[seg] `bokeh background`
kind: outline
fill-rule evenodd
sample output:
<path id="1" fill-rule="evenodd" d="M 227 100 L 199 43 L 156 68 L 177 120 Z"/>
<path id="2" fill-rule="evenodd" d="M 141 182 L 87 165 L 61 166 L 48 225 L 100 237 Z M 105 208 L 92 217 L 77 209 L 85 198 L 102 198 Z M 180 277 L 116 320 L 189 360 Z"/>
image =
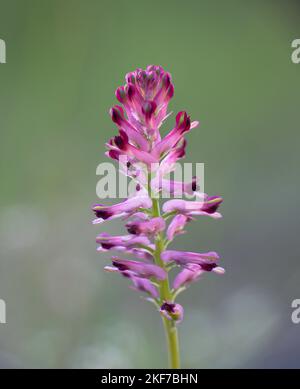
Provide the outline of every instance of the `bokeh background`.
<path id="1" fill-rule="evenodd" d="M 96 200 L 96 166 L 104 160 L 104 143 L 115 131 L 107 111 L 115 102 L 114 89 L 123 83 L 124 73 L 149 64 L 160 64 L 172 73 L 175 86 L 175 96 L 170 106 L 173 111 L 187 109 L 193 119 L 201 120 L 201 126 L 188 135 L 188 161 L 205 162 L 205 188 L 208 193 L 224 195 L 223 220 L 217 221 L 206 218 L 188 226 L 188 234 L 178 238 L 174 247 L 196 251 L 215 250 L 222 254 L 222 263 L 227 271 L 225 276 L 207 275 L 179 298 L 186 312 L 180 331 L 183 367 L 191 368 L 300 368 L 300 326 L 291 322 L 291 300 L 300 298 L 299 237 L 299 133 L 300 66 L 291 62 L 291 41 L 299 36 L 299 1 L 268 1 L 128 0 L 0 0 L 0 36 L 7 44 L 7 64 L 0 64 L 0 165 L 1 179 L 0 202 L 0 297 L 7 303 L 7 324 L 0 324 L 0 366 L 28 368 L 127 368 L 166 367 L 166 357 L 163 331 L 159 316 L 153 307 L 128 288 L 127 280 L 103 272 L 102 267 L 109 262 L 109 256 L 96 253 L 95 235 L 104 229 L 112 233 L 122 232 L 120 223 L 112 222 L 104 227 L 92 226 L 90 206 Z"/>

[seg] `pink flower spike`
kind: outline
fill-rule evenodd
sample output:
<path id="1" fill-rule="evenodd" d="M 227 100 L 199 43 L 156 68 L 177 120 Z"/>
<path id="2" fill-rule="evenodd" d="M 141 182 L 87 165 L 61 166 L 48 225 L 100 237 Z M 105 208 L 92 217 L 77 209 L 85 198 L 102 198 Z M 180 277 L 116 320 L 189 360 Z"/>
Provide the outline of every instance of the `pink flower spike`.
<path id="1" fill-rule="evenodd" d="M 114 205 L 95 204 L 92 209 L 96 216 L 93 224 L 100 224 L 105 221 L 121 218 L 122 225 L 126 227 L 128 234 L 113 236 L 105 232 L 100 233 L 96 239 L 99 246 L 97 250 L 103 252 L 111 250 L 121 252 L 120 256 L 128 259 L 112 257 L 112 266 L 105 266 L 105 271 L 117 273 L 130 280 L 130 289 L 148 294 L 147 300 L 152 302 L 158 308 L 166 328 L 171 368 L 180 368 L 179 348 L 176 324 L 182 321 L 184 314 L 183 307 L 175 301 L 179 293 L 192 283 L 198 280 L 204 272 L 212 272 L 223 275 L 225 271 L 219 264 L 219 255 L 214 251 L 202 253 L 167 249 L 177 235 L 184 234 L 187 223 L 196 216 L 205 215 L 215 219 L 220 218 L 219 207 L 223 200 L 218 196 L 208 196 L 198 184 L 196 177 L 190 177 L 191 182 L 179 178 L 171 177 L 170 173 L 177 172 L 178 162 L 186 156 L 186 134 L 199 125 L 199 121 L 192 121 L 185 110 L 178 112 L 175 119 L 175 124 L 165 136 L 160 135 L 160 127 L 172 112 L 168 112 L 168 105 L 174 94 L 174 87 L 170 74 L 160 66 L 150 65 L 144 69 L 138 68 L 125 76 L 126 84 L 117 88 L 115 95 L 119 103 L 111 107 L 110 116 L 117 131 L 106 144 L 106 156 L 118 162 L 119 171 L 124 177 L 119 182 L 119 189 L 123 188 L 120 184 L 127 183 L 127 199 Z M 169 273 L 176 268 L 177 272 L 171 285 Z M 174 198 L 161 205 L 161 198 Z"/>

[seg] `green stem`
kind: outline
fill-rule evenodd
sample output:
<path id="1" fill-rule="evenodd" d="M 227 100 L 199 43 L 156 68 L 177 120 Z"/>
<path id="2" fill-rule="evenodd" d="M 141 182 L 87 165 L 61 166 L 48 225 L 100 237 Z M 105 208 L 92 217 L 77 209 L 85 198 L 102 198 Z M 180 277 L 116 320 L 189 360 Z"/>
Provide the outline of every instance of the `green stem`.
<path id="1" fill-rule="evenodd" d="M 175 321 L 169 320 L 163 316 L 163 322 L 165 330 L 167 342 L 170 368 L 176 369 L 180 367 L 180 357 L 178 336 L 178 332 Z M 164 237 L 159 233 L 156 239 L 156 243 L 154 255 L 155 263 L 167 271 L 165 264 L 161 258 L 161 254 L 164 249 Z M 159 282 L 160 296 L 160 302 L 162 303 L 166 301 L 173 302 L 173 297 L 170 288 L 168 274 L 166 279 Z M 160 217 L 160 211 L 159 200 L 155 198 L 152 198 L 153 204 L 153 217 Z"/>

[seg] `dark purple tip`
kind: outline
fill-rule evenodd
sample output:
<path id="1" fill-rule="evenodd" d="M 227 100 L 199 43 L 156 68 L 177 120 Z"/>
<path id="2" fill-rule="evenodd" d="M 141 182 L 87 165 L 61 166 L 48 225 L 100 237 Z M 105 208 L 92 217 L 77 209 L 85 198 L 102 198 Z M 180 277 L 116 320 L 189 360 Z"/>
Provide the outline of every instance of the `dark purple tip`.
<path id="1" fill-rule="evenodd" d="M 132 100 L 132 99 L 136 92 L 135 86 L 132 84 L 128 84 L 126 87 L 126 91 L 128 99 L 131 100 Z"/>
<path id="2" fill-rule="evenodd" d="M 213 263 L 211 264 L 201 264 L 201 269 L 205 270 L 203 271 L 207 271 L 209 272 L 213 270 L 213 269 L 217 267 L 217 264 Z"/>
<path id="3" fill-rule="evenodd" d="M 106 210 L 94 210 L 96 209 L 93 210 L 97 218 L 101 218 L 105 220 L 112 216 L 112 213 Z"/>
<path id="4" fill-rule="evenodd" d="M 166 89 L 168 88 L 171 83 L 171 79 L 169 74 L 167 73 L 165 73 L 162 77 L 162 86 Z"/>
<path id="5" fill-rule="evenodd" d="M 170 313 L 175 313 L 175 309 L 176 305 L 174 303 L 170 303 L 166 302 L 162 304 L 161 309 L 162 310 L 164 310 Z"/>
<path id="6" fill-rule="evenodd" d="M 114 137 L 114 142 L 117 147 L 121 150 L 126 150 L 128 143 L 128 137 L 126 133 L 122 130 L 119 131 L 120 135 Z"/>
<path id="7" fill-rule="evenodd" d="M 211 203 L 204 203 L 203 208 L 202 206 L 202 211 L 209 213 L 207 214 L 212 214 L 216 212 L 218 209 L 223 200 L 224 199 L 217 197 L 219 196 L 208 197 L 207 201 L 211 201 L 212 200 L 217 199 L 215 202 Z"/>
<path id="8" fill-rule="evenodd" d="M 116 97 L 120 103 L 121 102 L 123 105 L 126 101 L 126 95 L 125 88 L 122 86 L 118 88 L 117 89 L 115 93 Z"/>
<path id="9" fill-rule="evenodd" d="M 126 224 L 126 226 L 128 233 L 135 235 L 139 235 L 137 234 L 139 233 L 137 224 L 134 222 L 130 222 Z"/>
<path id="10" fill-rule="evenodd" d="M 143 104 L 142 109 L 142 111 L 144 115 L 145 115 L 147 119 L 150 119 L 153 114 L 155 111 L 157 106 L 155 102 L 153 101 L 147 101 Z"/>
<path id="11" fill-rule="evenodd" d="M 115 107 L 112 107 L 110 112 L 112 120 L 112 121 L 118 125 L 122 125 L 121 124 L 124 119 L 124 112 L 122 108 L 123 107 L 117 106 L 113 106 Z"/>
<path id="12" fill-rule="evenodd" d="M 129 270 L 127 266 L 125 264 L 121 263 L 120 263 L 116 260 L 112 260 L 112 262 L 113 266 L 117 267 L 120 271 L 124 271 Z"/>
<path id="13" fill-rule="evenodd" d="M 108 154 L 110 158 L 117 160 L 119 160 L 120 152 L 119 152 L 115 150 L 109 150 Z"/>

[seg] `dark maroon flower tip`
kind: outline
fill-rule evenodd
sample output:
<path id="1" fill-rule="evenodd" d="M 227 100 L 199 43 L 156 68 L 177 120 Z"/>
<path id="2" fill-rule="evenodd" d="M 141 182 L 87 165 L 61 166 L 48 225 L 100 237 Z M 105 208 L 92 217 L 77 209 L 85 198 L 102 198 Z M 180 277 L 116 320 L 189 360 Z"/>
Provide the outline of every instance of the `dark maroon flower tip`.
<path id="1" fill-rule="evenodd" d="M 124 104 L 126 101 L 127 96 L 126 95 L 125 87 L 123 86 L 122 86 L 118 88 L 117 89 L 115 93 L 117 99 L 120 103 Z"/>
<path id="2" fill-rule="evenodd" d="M 174 313 L 175 309 L 175 305 L 176 306 L 174 303 L 170 303 L 166 302 L 162 304 L 161 309 L 162 310 L 164 310 L 168 312 L 169 313 Z"/>
<path id="3" fill-rule="evenodd" d="M 135 84 L 136 80 L 134 72 L 131 72 L 127 74 L 125 78 L 126 82 L 128 83 Z"/>
<path id="4" fill-rule="evenodd" d="M 101 218 L 105 220 L 109 218 L 113 215 L 112 213 L 106 210 L 93 209 L 93 213 L 94 212 L 96 217 L 99 218 Z"/>
<path id="5" fill-rule="evenodd" d="M 111 108 L 110 112 L 112 120 L 112 121 L 118 125 L 121 125 L 122 121 L 125 119 L 124 114 L 123 108 L 119 106 L 115 106 Z"/>
<path id="6" fill-rule="evenodd" d="M 145 115 L 147 119 L 150 119 L 153 114 L 155 111 L 157 106 L 155 102 L 153 101 L 147 101 L 143 104 L 142 109 L 142 111 L 144 115 Z"/>
<path id="7" fill-rule="evenodd" d="M 183 112 L 179 112 L 176 117 L 176 126 L 177 128 L 182 134 L 190 129 L 191 121 L 190 123 L 190 118 L 185 111 L 181 111 Z"/>
<path id="8" fill-rule="evenodd" d="M 126 226 L 128 233 L 135 235 L 137 235 L 139 231 L 138 232 L 138 227 L 134 224 L 127 224 Z"/>
<path id="9" fill-rule="evenodd" d="M 200 265 L 202 270 L 204 270 L 208 272 L 212 271 L 215 268 L 219 266 L 215 263 L 208 264 L 208 263 L 206 264 L 202 264 Z"/>
<path id="10" fill-rule="evenodd" d="M 161 83 L 162 81 L 162 86 L 167 90 L 171 83 L 171 77 L 169 73 L 165 73 L 162 77 Z"/>
<path id="11" fill-rule="evenodd" d="M 111 248 L 116 247 L 112 244 L 106 243 L 101 242 L 101 247 L 106 250 L 110 250 Z"/>
<path id="12" fill-rule="evenodd" d="M 120 154 L 121 153 L 115 150 L 109 150 L 108 153 L 109 157 L 116 160 L 119 160 Z"/>
<path id="13" fill-rule="evenodd" d="M 128 143 L 128 137 L 124 130 L 120 130 L 119 133 L 119 135 L 114 137 L 114 142 L 117 147 L 121 150 L 126 150 Z"/>
<path id="14" fill-rule="evenodd" d="M 207 214 L 212 214 L 216 212 L 223 201 L 223 200 L 221 197 L 217 196 L 210 196 L 204 204 L 203 203 L 202 211 L 209 213 Z"/>
<path id="15" fill-rule="evenodd" d="M 187 142 L 187 141 L 185 138 L 182 143 L 177 149 L 177 158 L 181 158 L 185 157 L 186 153 L 185 153 Z"/>
<path id="16" fill-rule="evenodd" d="M 181 127 L 182 125 L 186 126 L 185 125 L 187 118 L 187 113 L 184 111 L 180 111 L 182 112 L 178 112 L 178 114 L 176 116 L 176 123 L 177 127 Z"/>
<path id="17" fill-rule="evenodd" d="M 169 89 L 168 87 L 167 95 L 168 99 L 171 99 L 174 95 L 174 88 L 173 84 L 170 84 Z"/>
<path id="18" fill-rule="evenodd" d="M 136 87 L 132 84 L 128 83 L 130 84 L 125 85 L 127 86 L 125 87 L 128 99 L 131 101 L 136 92 Z"/>
<path id="19" fill-rule="evenodd" d="M 183 308 L 180 304 L 176 303 L 165 302 L 161 305 L 160 312 L 169 320 L 173 320 L 177 322 L 181 322 L 183 319 L 184 313 Z"/>
<path id="20" fill-rule="evenodd" d="M 121 263 L 117 260 L 112 259 L 112 264 L 121 271 L 124 271 L 129 270 L 128 266 L 125 265 L 127 264 Z"/>

